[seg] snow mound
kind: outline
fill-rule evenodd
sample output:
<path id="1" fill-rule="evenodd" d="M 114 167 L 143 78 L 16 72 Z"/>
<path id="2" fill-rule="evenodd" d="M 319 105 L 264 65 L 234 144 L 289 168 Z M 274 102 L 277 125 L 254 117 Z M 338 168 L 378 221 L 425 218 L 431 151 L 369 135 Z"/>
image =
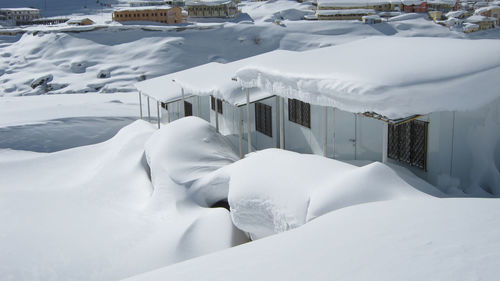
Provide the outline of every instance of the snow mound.
<path id="1" fill-rule="evenodd" d="M 460 280 L 497 280 L 500 273 L 500 227 L 500 206 L 496 199 L 411 199 L 413 200 L 389 201 L 359 205 L 332 212 L 294 230 L 203 257 L 198 258 L 127 279 L 127 281 L 140 281 L 171 280 L 181 281 L 200 280 L 200 276 L 216 277 L 218 281 L 234 280 L 245 281 L 265 280 L 286 281 L 312 280 L 317 281 L 383 281 Z"/>
<path id="2" fill-rule="evenodd" d="M 217 132 L 214 127 L 204 120 L 197 117 L 186 117 L 175 121 L 165 126 L 156 132 L 148 141 L 145 148 L 148 161 L 154 179 L 156 175 L 162 176 L 167 175 L 176 183 L 188 186 L 196 180 L 218 169 L 239 159 L 236 149 L 232 146 L 231 142 Z"/>
<path id="3" fill-rule="evenodd" d="M 416 189 L 404 181 L 389 167 L 381 163 L 374 163 L 363 167 L 359 167 L 335 160 L 315 155 L 302 154 L 278 149 L 269 149 L 249 154 L 246 158 L 227 167 L 215 177 L 223 182 L 225 175 L 230 174 L 228 200 L 231 210 L 231 216 L 236 227 L 250 234 L 253 239 L 258 239 L 295 228 L 316 217 L 332 210 L 358 204 L 377 201 L 408 198 L 431 197 Z"/>
<path id="4" fill-rule="evenodd" d="M 379 162 L 375 162 L 355 169 L 339 176 L 331 179 L 331 181 L 315 191 L 311 196 L 310 203 L 307 215 L 307 221 L 334 210 L 353 205 L 377 201 L 404 199 L 422 197 L 430 197 L 430 195 L 424 193 L 414 188 L 402 179 L 390 168 L 384 164 Z"/>

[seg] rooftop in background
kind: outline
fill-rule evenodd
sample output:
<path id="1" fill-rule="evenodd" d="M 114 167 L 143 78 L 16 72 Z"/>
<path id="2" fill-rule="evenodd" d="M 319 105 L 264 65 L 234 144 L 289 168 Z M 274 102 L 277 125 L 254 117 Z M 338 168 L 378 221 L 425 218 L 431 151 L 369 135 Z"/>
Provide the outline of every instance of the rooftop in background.
<path id="1" fill-rule="evenodd" d="M 137 11 L 152 10 L 167 9 L 171 9 L 172 7 L 173 6 L 166 5 L 162 5 L 160 6 L 143 6 L 125 7 L 121 7 L 114 10 L 117 11 Z"/>

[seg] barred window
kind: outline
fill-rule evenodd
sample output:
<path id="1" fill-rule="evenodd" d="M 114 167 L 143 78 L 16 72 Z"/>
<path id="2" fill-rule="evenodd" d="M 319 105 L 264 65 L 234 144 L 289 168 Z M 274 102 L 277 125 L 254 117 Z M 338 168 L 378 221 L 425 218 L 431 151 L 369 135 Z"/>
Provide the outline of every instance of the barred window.
<path id="1" fill-rule="evenodd" d="M 310 104 L 294 99 L 288 99 L 288 109 L 289 121 L 299 124 L 308 128 L 310 128 L 311 127 L 310 122 L 311 118 L 310 117 Z"/>
<path id="2" fill-rule="evenodd" d="M 270 137 L 272 137 L 272 107 L 268 105 L 259 102 L 255 102 L 255 121 L 256 131 L 260 132 Z"/>
<path id="3" fill-rule="evenodd" d="M 216 103 L 217 105 L 217 112 L 221 114 L 223 114 L 223 104 L 221 99 L 217 99 L 212 96 L 211 97 L 211 109 L 215 111 L 216 109 Z"/>
<path id="4" fill-rule="evenodd" d="M 417 120 L 413 120 L 400 124 L 389 124 L 388 131 L 388 157 L 395 160 L 426 170 L 427 150 L 428 122 Z"/>
<path id="5" fill-rule="evenodd" d="M 193 108 L 191 103 L 184 101 L 184 116 L 192 116 L 193 114 Z"/>

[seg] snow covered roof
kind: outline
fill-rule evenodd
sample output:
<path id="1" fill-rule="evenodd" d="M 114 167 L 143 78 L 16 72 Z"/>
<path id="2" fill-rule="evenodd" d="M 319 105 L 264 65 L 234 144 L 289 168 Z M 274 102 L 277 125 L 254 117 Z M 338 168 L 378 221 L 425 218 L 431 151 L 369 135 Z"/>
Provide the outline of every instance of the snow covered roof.
<path id="1" fill-rule="evenodd" d="M 164 5 L 160 6 L 141 6 L 127 7 L 123 7 L 115 9 L 115 11 L 121 12 L 122 11 L 136 11 L 151 10 L 170 9 L 173 7 L 168 5 L 167 5 Z"/>
<path id="2" fill-rule="evenodd" d="M 39 9 L 31 8 L 0 8 L 0 11 L 17 11 L 30 12 L 28 11 L 33 12 L 39 12 Z"/>
<path id="3" fill-rule="evenodd" d="M 451 11 L 447 13 L 446 12 L 446 17 L 450 17 L 457 18 L 463 15 L 468 12 L 462 10 L 459 10 L 455 11 Z"/>
<path id="4" fill-rule="evenodd" d="M 485 7 L 482 7 L 475 10 L 474 13 L 475 15 L 479 15 L 485 12 L 487 12 L 491 10 L 493 10 L 500 9 L 500 6 L 489 6 Z"/>
<path id="5" fill-rule="evenodd" d="M 396 118 L 439 111 L 474 109 L 500 97 L 500 93 L 496 85 L 500 72 L 500 40 L 471 40 L 440 38 L 418 38 L 373 37 L 345 44 L 303 52 L 298 55 L 292 52 L 284 53 L 253 62 L 238 71 L 236 75 L 243 87 L 258 87 L 278 95 L 302 100 L 310 103 L 335 107 L 351 112 L 376 112 L 391 118 Z M 409 54 L 425 54 L 426 60 L 422 62 L 422 56 Z M 372 52 L 366 50 L 378 50 Z"/>
<path id="6" fill-rule="evenodd" d="M 497 20 L 494 18 L 490 18 L 485 16 L 478 15 L 474 15 L 466 19 L 466 22 L 475 23 L 477 23 L 487 21 L 493 21 Z"/>
<path id="7" fill-rule="evenodd" d="M 375 10 L 371 9 L 341 9 L 339 10 L 317 10 L 317 15 L 325 15 L 323 16 L 332 15 L 351 15 L 356 14 L 354 15 L 362 14 L 366 15 L 371 14 L 375 14 Z"/>
<path id="8" fill-rule="evenodd" d="M 407 5 L 420 5 L 425 2 L 427 1 L 425 0 L 401 0 L 402 4 Z"/>
<path id="9" fill-rule="evenodd" d="M 253 61 L 265 60 L 271 57 L 294 52 L 281 50 L 271 52 L 245 59 L 225 64 L 213 62 L 203 65 L 155 78 L 140 82 L 135 84 L 136 88 L 143 93 L 157 100 L 164 102 L 168 102 L 176 100 L 181 96 L 181 89 L 183 88 L 186 95 L 213 96 L 220 98 L 234 105 L 240 105 L 246 102 L 246 94 L 240 85 L 237 81 L 232 80 L 237 70 L 249 64 Z M 263 98 L 275 95 L 259 89 L 251 89 L 251 101 L 259 100 Z"/>
<path id="10" fill-rule="evenodd" d="M 436 5 L 441 4 L 454 6 L 456 4 L 456 0 L 427 0 L 428 5 L 429 4 L 433 4 Z"/>
<path id="11" fill-rule="evenodd" d="M 322 6 L 327 7 L 362 7 L 376 5 L 381 5 L 388 4 L 396 2 L 402 2 L 400 1 L 394 0 L 396 1 L 390 0 L 318 0 L 317 2 L 320 7 Z"/>
<path id="12" fill-rule="evenodd" d="M 230 0 L 203 0 L 201 1 L 187 1 L 185 2 L 185 6 L 211 6 L 224 5 L 234 3 L 234 1 Z"/>

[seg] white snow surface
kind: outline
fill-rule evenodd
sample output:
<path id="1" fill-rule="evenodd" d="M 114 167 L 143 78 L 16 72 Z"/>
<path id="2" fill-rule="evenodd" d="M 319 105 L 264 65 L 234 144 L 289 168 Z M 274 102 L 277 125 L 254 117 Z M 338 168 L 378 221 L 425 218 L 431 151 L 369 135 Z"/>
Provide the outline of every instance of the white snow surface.
<path id="1" fill-rule="evenodd" d="M 246 241 L 246 237 L 233 226 L 228 211 L 220 208 L 212 209 L 202 208 L 189 199 L 185 188 L 172 182 L 168 176 L 161 177 L 156 169 L 152 169 L 153 183 L 148 176 L 149 169 L 144 157 L 144 144 L 155 131 L 155 127 L 143 121 L 137 121 L 122 130 L 113 138 L 103 143 L 46 154 L 11 150 L 0 150 L 0 220 L 2 224 L 0 248 L 0 280 L 117 280 L 197 256 L 230 247 Z"/>
<path id="2" fill-rule="evenodd" d="M 500 206 L 495 199 L 420 199 L 389 201 L 358 205 L 331 212 L 291 231 L 242 245 L 234 248 L 167 267 L 127 279 L 127 281 L 144 281 L 167 280 L 185 281 L 190 280 L 239 280 L 244 281 L 265 280 L 286 281 L 305 280 L 326 281 L 335 280 L 382 281 L 461 280 L 482 280 L 493 281 L 498 279 L 500 258 Z"/>
<path id="3" fill-rule="evenodd" d="M 258 87 L 275 94 L 298 99 L 315 104 L 332 106 L 351 112 L 365 112 L 370 111 L 394 118 L 440 111 L 469 110 L 478 108 L 500 97 L 500 94 L 495 87 L 496 79 L 500 74 L 500 40 L 465 40 L 434 38 L 420 38 L 372 37 L 342 45 L 303 52 L 300 56 L 292 54 L 277 55 L 265 60 L 257 60 L 238 71 L 236 75 L 241 84 L 246 87 Z M 423 49 L 426 54 L 426 63 L 422 63 L 422 57 L 418 55 Z M 367 48 L 385 51 L 377 53 L 368 52 Z M 464 52 L 470 55 L 463 56 Z"/>

